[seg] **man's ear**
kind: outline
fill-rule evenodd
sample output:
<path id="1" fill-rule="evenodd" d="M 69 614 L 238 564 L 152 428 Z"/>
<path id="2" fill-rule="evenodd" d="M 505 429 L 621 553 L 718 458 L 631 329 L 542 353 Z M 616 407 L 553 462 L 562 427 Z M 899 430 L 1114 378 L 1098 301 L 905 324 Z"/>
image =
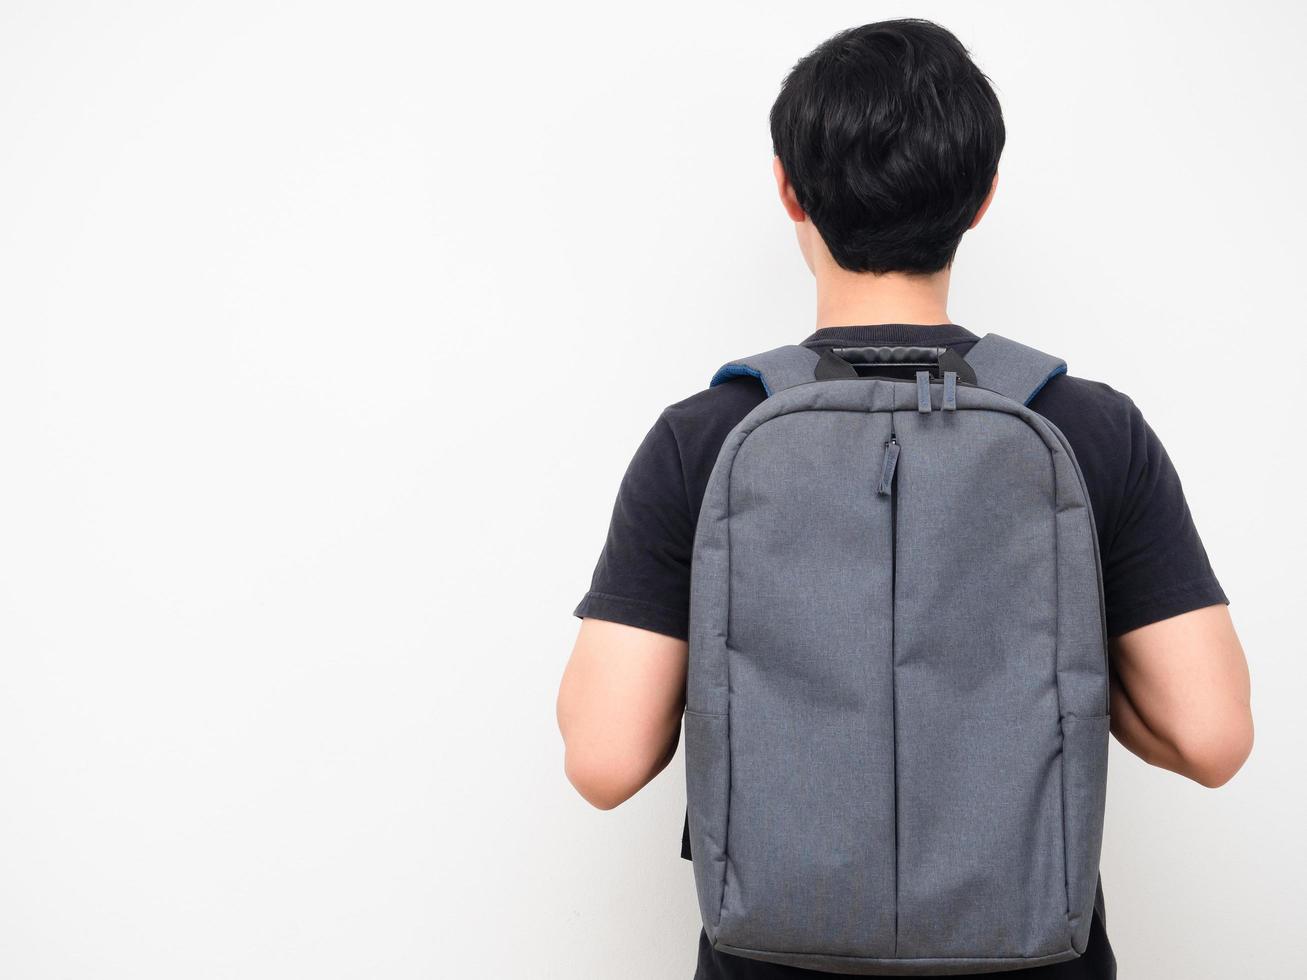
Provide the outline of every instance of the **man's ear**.
<path id="1" fill-rule="evenodd" d="M 976 227 L 983 217 L 988 209 L 993 199 L 998 184 L 999 176 L 996 170 L 988 192 L 968 227 L 970 229 Z"/>
<path id="2" fill-rule="evenodd" d="M 806 214 L 798 201 L 793 188 L 789 181 L 779 157 L 773 157 L 773 171 L 782 204 L 791 220 L 797 223 L 806 221 Z"/>

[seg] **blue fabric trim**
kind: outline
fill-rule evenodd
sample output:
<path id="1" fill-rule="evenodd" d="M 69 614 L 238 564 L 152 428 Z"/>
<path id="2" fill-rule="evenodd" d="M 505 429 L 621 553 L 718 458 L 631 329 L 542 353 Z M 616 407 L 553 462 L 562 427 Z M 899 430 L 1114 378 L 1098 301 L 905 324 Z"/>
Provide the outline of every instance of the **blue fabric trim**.
<path id="1" fill-rule="evenodd" d="M 1067 366 L 1064 361 L 1056 367 L 1034 390 L 1025 400 L 1024 405 L 1028 407 L 1034 399 L 1053 378 L 1067 372 Z"/>
<path id="2" fill-rule="evenodd" d="M 723 382 L 735 377 L 747 376 L 757 379 L 762 385 L 767 396 L 771 396 L 772 392 L 761 372 L 754 368 L 741 364 L 729 363 L 720 368 L 711 379 L 709 387 L 714 387 Z"/>

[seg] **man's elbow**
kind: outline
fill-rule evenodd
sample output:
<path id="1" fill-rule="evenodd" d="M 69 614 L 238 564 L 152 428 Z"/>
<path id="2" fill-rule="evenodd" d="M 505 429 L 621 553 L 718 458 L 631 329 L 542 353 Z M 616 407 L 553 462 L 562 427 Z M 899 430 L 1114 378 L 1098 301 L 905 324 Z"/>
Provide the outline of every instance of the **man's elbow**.
<path id="1" fill-rule="evenodd" d="M 1176 749 L 1183 767 L 1182 774 L 1208 788 L 1216 788 L 1228 783 L 1242 767 L 1252 751 L 1254 738 L 1251 714 L 1246 712 L 1240 717 L 1235 717 L 1219 724 L 1209 724 L 1185 737 L 1177 740 Z"/>
<path id="2" fill-rule="evenodd" d="M 593 806 L 601 810 L 611 810 L 633 796 L 647 781 L 648 777 L 631 767 L 611 758 L 604 758 L 579 752 L 569 748 L 565 754 L 564 768 L 567 778 L 580 795 Z"/>

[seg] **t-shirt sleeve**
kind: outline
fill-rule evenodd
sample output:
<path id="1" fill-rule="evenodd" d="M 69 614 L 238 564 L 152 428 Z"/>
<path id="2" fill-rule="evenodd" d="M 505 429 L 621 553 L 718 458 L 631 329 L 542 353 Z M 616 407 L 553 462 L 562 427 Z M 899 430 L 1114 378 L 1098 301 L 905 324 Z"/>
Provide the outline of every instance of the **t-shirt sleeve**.
<path id="1" fill-rule="evenodd" d="M 575 616 L 619 623 L 682 639 L 688 638 L 691 554 L 693 548 L 694 526 L 680 450 L 673 431 L 664 417 L 660 417 L 638 448 L 621 483 L 604 546 L 595 569 L 590 588 L 574 612 Z"/>
<path id="2" fill-rule="evenodd" d="M 1162 443 L 1136 407 L 1130 403 L 1128 457 L 1123 492 L 1113 521 L 1109 526 L 1102 560 L 1108 635 L 1117 636 L 1149 624 L 1204 607 L 1228 602 L 1211 566 L 1186 501 L 1181 481 Z"/>

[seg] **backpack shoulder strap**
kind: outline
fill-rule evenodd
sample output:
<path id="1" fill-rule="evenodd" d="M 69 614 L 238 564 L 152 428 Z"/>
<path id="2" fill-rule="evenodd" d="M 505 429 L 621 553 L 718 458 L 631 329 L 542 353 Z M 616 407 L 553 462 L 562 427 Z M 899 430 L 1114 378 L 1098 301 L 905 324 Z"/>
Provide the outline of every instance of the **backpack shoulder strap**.
<path id="1" fill-rule="evenodd" d="M 787 388 L 816 380 L 815 370 L 820 358 L 816 352 L 803 346 L 789 345 L 759 354 L 730 362 L 720 368 L 710 381 L 710 388 L 737 376 L 750 376 L 759 379 L 769 397 Z"/>
<path id="2" fill-rule="evenodd" d="M 1067 366 L 1064 360 L 990 332 L 977 342 L 966 355 L 965 360 L 975 369 L 978 385 L 1027 406 L 1053 377 L 1066 372 Z"/>

